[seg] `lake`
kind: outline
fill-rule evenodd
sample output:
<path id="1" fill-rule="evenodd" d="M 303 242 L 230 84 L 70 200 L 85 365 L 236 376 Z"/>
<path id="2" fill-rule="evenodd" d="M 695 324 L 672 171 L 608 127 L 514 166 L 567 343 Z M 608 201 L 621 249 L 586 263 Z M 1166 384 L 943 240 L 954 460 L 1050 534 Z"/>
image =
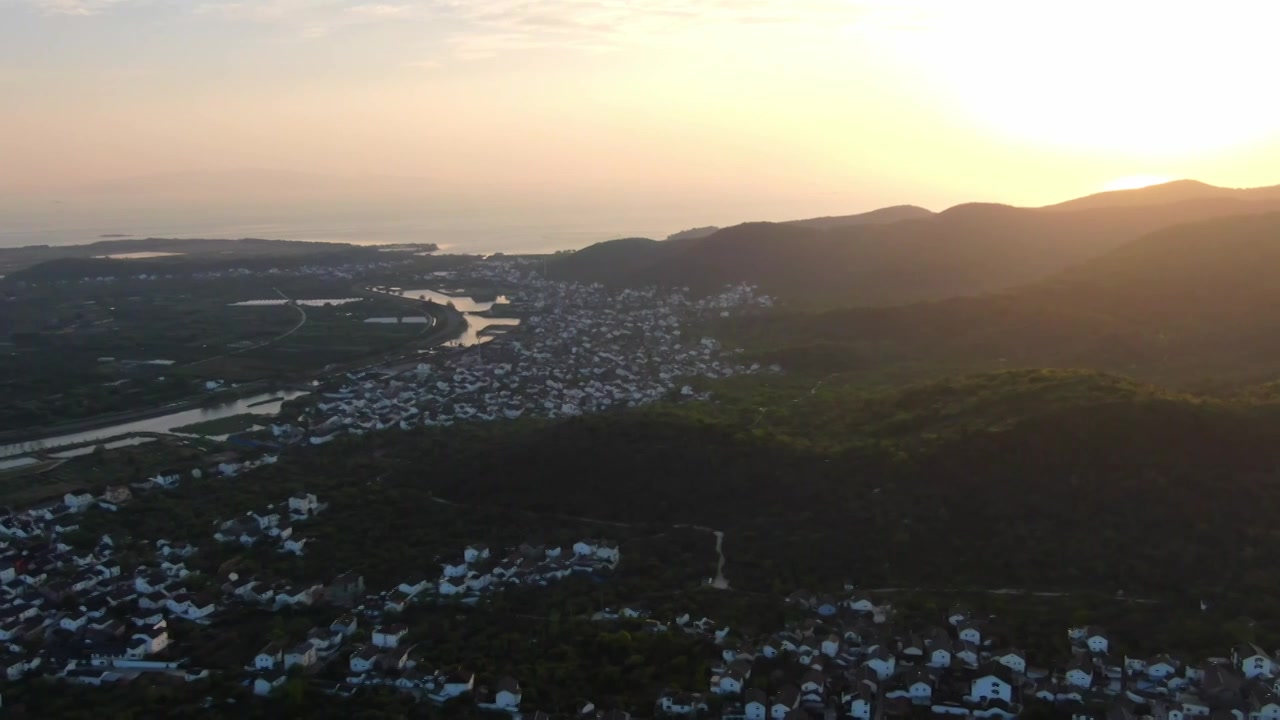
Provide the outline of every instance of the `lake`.
<path id="1" fill-rule="evenodd" d="M 303 391 L 287 391 L 254 395 L 219 405 L 185 410 L 140 420 L 125 422 L 92 430 L 54 436 L 31 441 L 0 446 L 0 459 L 30 452 L 144 432 L 167 433 L 177 427 L 247 413 L 270 416 L 278 414 L 284 401 L 308 394 Z"/>
<path id="2" fill-rule="evenodd" d="M 487 328 L 500 326 L 507 327 L 514 327 L 520 324 L 519 318 L 492 318 L 475 314 L 486 312 L 497 306 L 509 303 L 507 296 L 499 296 L 493 301 L 478 301 L 468 296 L 460 295 L 451 295 L 431 289 L 401 289 L 394 293 L 404 297 L 421 300 L 431 300 L 440 304 L 451 304 L 462 313 L 467 326 L 459 337 L 444 343 L 444 347 L 468 347 L 488 342 L 493 336 L 479 334 Z"/>
<path id="3" fill-rule="evenodd" d="M 138 259 L 147 259 L 177 256 L 183 255 L 185 253 L 151 251 L 122 253 L 94 256 L 98 259 L 115 259 L 119 260 Z"/>
<path id="4" fill-rule="evenodd" d="M 228 304 L 232 307 L 249 306 L 276 306 L 283 305 L 289 302 L 295 302 L 299 305 L 317 307 L 328 305 L 335 306 L 358 302 L 364 298 L 317 299 L 289 300 L 281 298 L 275 298 L 273 299 L 265 299 L 244 301 Z"/>
<path id="5" fill-rule="evenodd" d="M 485 312 L 491 309 L 494 305 L 507 303 L 508 299 L 504 296 L 498 296 L 495 301 L 489 302 L 477 301 L 467 296 L 455 296 L 428 289 L 404 289 L 397 293 L 402 296 L 414 299 L 425 300 L 429 299 L 440 304 L 452 303 L 455 308 L 464 313 Z"/>
<path id="6" fill-rule="evenodd" d="M 432 320 L 425 316 L 406 316 L 404 317 L 382 317 L 368 318 L 364 319 L 364 323 L 383 324 L 427 324 Z"/>

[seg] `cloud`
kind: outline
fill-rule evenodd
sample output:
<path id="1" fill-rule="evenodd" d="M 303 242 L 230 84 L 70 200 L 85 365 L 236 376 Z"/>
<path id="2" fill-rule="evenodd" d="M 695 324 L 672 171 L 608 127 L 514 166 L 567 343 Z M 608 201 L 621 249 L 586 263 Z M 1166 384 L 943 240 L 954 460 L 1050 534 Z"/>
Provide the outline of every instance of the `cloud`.
<path id="1" fill-rule="evenodd" d="M 84 16 L 97 15 L 116 6 L 137 2 L 137 0 L 33 0 L 32 4 L 45 13 L 51 15 Z"/>
<path id="2" fill-rule="evenodd" d="M 378 3 L 374 4 L 361 4 L 347 8 L 347 13 L 356 16 L 370 18 L 390 18 L 407 16 L 414 10 L 413 6 L 406 3 L 398 4 Z"/>
<path id="3" fill-rule="evenodd" d="M 834 28 L 870 17 L 873 11 L 894 6 L 887 0 L 629 0 L 538 0 L 437 0 L 428 3 L 439 16 L 448 18 L 464 28 L 452 35 L 450 42 L 460 58 L 477 58 L 530 49 L 557 48 L 599 51 L 631 45 L 661 45 L 677 39 L 741 31 L 750 28 L 789 27 Z"/>

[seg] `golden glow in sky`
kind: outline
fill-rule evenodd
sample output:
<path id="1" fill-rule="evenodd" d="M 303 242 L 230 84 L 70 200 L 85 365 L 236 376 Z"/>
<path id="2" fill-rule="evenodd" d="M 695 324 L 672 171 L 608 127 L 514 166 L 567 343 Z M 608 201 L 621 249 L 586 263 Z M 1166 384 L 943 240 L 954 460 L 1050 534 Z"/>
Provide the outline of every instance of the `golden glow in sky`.
<path id="1" fill-rule="evenodd" d="M 714 223 L 845 213 L 908 201 L 937 209 L 973 199 L 1032 205 L 1056 202 L 1138 174 L 1244 187 L 1280 182 L 1280 93 L 1274 92 L 1274 70 L 1280 66 L 1280 3 L 1240 0 L 1185 4 L 1142 0 L 925 0 L 339 0 L 0 0 L 0 191 L 22 187 L 71 188 L 138 176 L 261 168 L 323 174 L 364 186 L 369 175 L 407 178 L 493 206 L 525 202 L 571 217 L 578 205 L 638 215 L 657 208 Z"/>

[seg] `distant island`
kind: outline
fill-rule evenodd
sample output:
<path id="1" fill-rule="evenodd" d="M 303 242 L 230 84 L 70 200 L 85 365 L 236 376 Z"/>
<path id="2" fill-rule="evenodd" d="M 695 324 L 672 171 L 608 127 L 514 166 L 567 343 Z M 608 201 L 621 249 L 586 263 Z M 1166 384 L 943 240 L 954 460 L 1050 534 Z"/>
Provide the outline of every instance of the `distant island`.
<path id="1" fill-rule="evenodd" d="M 436 243 L 419 243 L 366 246 L 343 243 L 245 238 L 236 239 L 174 238 L 138 238 L 122 234 L 101 235 L 105 239 L 78 245 L 38 245 L 0 249 L 0 274 L 8 274 L 53 261 L 67 261 L 110 263 L 128 261 L 141 271 L 140 262 L 166 262 L 179 254 L 190 260 L 215 265 L 253 260 L 269 262 L 285 258 L 334 258 L 338 256 L 385 256 L 387 251 L 430 253 L 440 249 Z"/>

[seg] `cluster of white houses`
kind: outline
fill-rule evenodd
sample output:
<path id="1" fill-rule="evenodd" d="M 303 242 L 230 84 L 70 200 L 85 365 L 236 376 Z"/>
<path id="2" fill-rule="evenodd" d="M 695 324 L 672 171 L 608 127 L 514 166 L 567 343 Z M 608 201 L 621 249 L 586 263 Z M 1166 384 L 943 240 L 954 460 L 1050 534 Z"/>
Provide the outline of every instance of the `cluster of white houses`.
<path id="1" fill-rule="evenodd" d="M 748 641 L 721 630 L 715 634 L 720 653 L 707 692 L 666 691 L 657 699 L 656 713 L 680 717 L 706 715 L 718 705 L 721 720 L 807 720 L 840 717 L 862 720 L 910 716 L 925 711 L 935 715 L 974 718 L 1015 718 L 1030 702 L 1049 705 L 1074 718 L 1185 720 L 1204 717 L 1219 720 L 1280 720 L 1280 659 L 1254 645 L 1237 646 L 1228 657 L 1189 662 L 1166 654 L 1145 658 L 1118 656 L 1106 631 L 1094 626 L 1069 628 L 1072 657 L 1058 668 L 1036 668 L 996 623 L 957 606 L 936 626 L 912 630 L 894 627 L 890 607 L 877 605 L 871 597 L 858 594 L 839 600 L 798 591 L 788 600 L 813 612 L 805 620 L 773 635 Z M 777 663 L 790 668 L 780 683 Z"/>
<path id="2" fill-rule="evenodd" d="M 273 503 L 261 511 L 250 511 L 243 515 L 221 523 L 213 537 L 220 542 L 235 543 L 248 547 L 263 542 L 277 542 L 279 551 L 300 555 L 304 553 L 307 539 L 294 534 L 293 523 L 312 519 L 325 508 L 312 493 L 299 493 L 289 498 L 286 504 L 278 507 Z"/>
<path id="3" fill-rule="evenodd" d="M 79 550 L 61 540 L 61 530 L 50 529 L 45 533 L 25 539 L 7 534 L 0 542 L 0 662 L 9 681 L 33 674 L 58 677 L 75 682 L 98 684 L 122 678 L 124 673 L 173 668 L 176 663 L 152 659 L 170 645 L 169 624 L 172 620 L 205 621 L 218 607 L 210 597 L 187 591 L 184 580 L 189 574 L 183 561 L 195 548 L 162 542 L 156 545 L 153 557 L 137 566 L 133 573 L 125 573 L 116 556 L 115 540 L 105 535 L 91 550 Z"/>
<path id="4" fill-rule="evenodd" d="M 280 422 L 270 428 L 277 438 L 286 441 L 307 436 L 311 444 L 323 444 L 343 434 L 357 435 L 384 429 L 453 424 L 462 421 L 512 419 L 526 415 L 561 417 L 650 403 L 677 391 L 692 397 L 693 389 L 680 383 L 687 377 L 719 378 L 762 371 L 758 363 L 746 367 L 711 338 L 690 337 L 685 328 L 691 319 L 765 305 L 772 302 L 747 286 L 732 287 L 715 296 L 694 301 L 681 292 L 649 289 L 610 293 L 602 287 L 530 279 L 518 290 L 522 308 L 530 314 L 515 333 L 508 333 L 463 355 L 448 356 L 405 372 L 370 372 L 347 375 L 345 383 L 325 393 L 298 424 Z"/>

